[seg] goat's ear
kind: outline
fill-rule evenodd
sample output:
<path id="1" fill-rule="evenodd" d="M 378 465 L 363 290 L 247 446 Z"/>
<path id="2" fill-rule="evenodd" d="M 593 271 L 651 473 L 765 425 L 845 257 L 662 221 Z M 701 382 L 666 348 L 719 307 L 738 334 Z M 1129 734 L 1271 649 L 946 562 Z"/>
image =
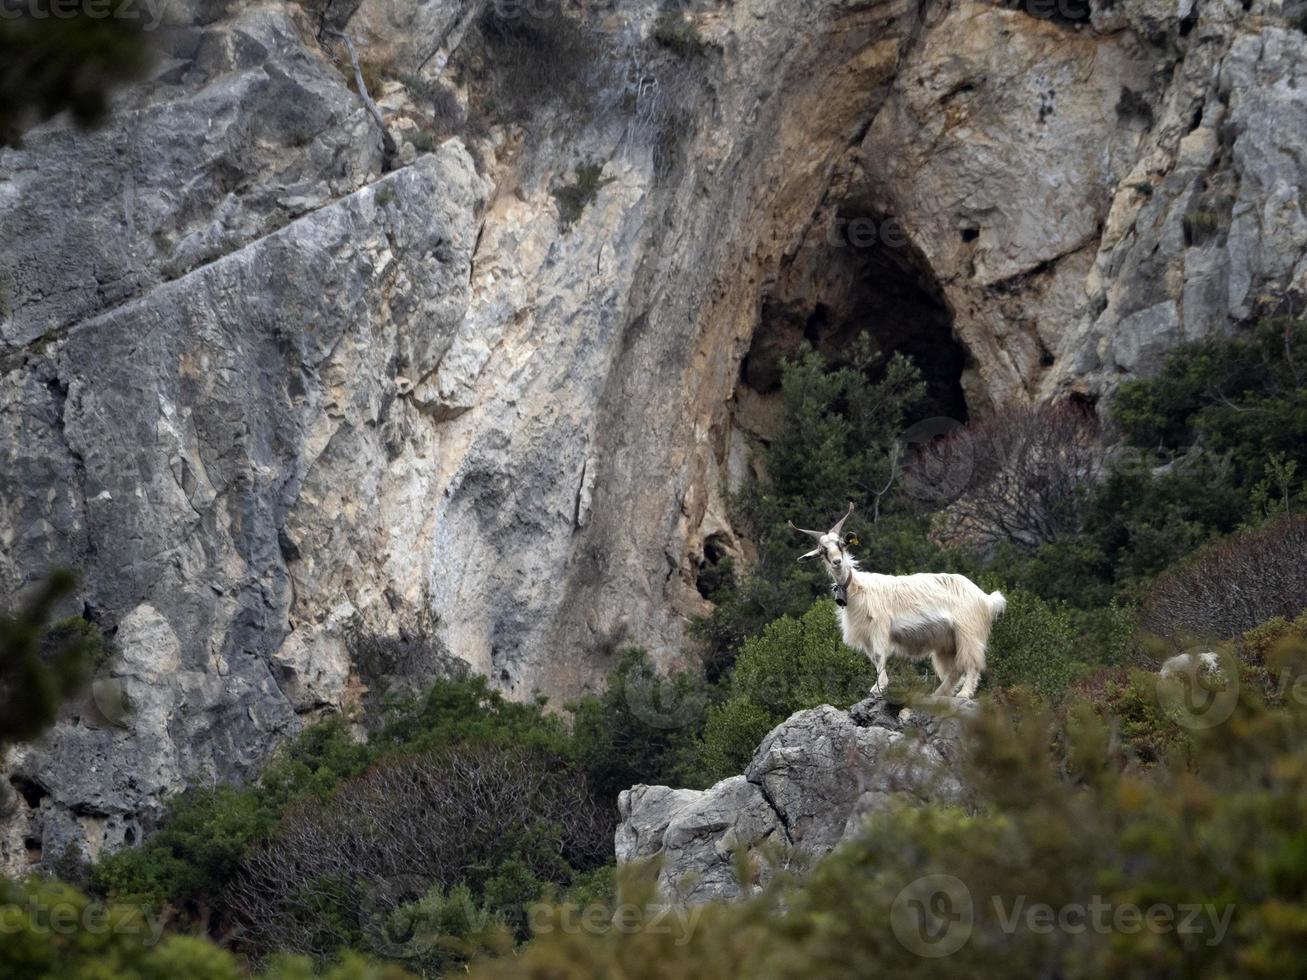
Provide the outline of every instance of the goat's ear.
<path id="1" fill-rule="evenodd" d="M 821 549 L 819 548 L 811 551 L 800 556 L 797 560 L 802 561 L 811 559 L 821 556 Z"/>
<path id="2" fill-rule="evenodd" d="M 844 543 L 848 546 L 857 546 L 861 543 L 855 533 L 851 533 L 845 536 Z"/>

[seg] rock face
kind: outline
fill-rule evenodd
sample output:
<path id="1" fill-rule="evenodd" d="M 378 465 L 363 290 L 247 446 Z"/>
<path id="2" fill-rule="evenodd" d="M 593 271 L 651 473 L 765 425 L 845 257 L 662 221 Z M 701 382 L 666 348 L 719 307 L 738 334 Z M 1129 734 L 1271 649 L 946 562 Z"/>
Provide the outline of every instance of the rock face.
<path id="1" fill-rule="evenodd" d="M 744 0 L 696 5 L 687 15 L 694 45 L 658 43 L 659 3 L 532 5 L 528 30 L 493 3 L 467 29 L 461 0 L 368 0 L 303 6 L 281 0 L 195 0 L 162 31 L 155 77 L 123 93 L 106 128 L 84 135 L 55 120 L 0 157 L 0 606 L 14 602 L 52 566 L 76 567 L 84 585 L 67 612 L 88 615 L 113 641 L 104 690 L 157 688 L 128 718 L 94 704 L 73 707 L 49 738 L 8 760 L 25 803 L 0 831 L 0 863 L 13 869 L 71 844 L 86 853 L 138 837 L 168 794 L 191 782 L 243 778 L 305 717 L 346 708 L 383 684 L 359 658 L 359 637 L 399 644 L 408 667 L 430 676 L 452 655 L 516 696 L 569 697 L 602 680 L 601 646 L 622 636 L 673 662 L 688 618 L 707 609 L 695 586 L 701 563 L 742 549 L 724 501 L 750 475 L 749 446 L 773 424 L 778 360 L 806 337 L 833 351 L 865 327 L 883 348 L 917 354 L 941 414 L 981 413 L 1005 401 L 1074 391 L 1092 402 L 1123 378 L 1152 370 L 1175 341 L 1227 330 L 1295 301 L 1307 276 L 1305 37 L 1264 2 L 1119 0 L 1050 19 L 973 0 Z M 397 153 L 348 84 L 345 50 L 323 28 L 352 35 Z M 576 63 L 584 52 L 583 105 L 546 72 Z M 484 108 L 531 98 L 530 114 L 498 117 Z"/>
<path id="2" fill-rule="evenodd" d="M 909 804 L 960 800 L 964 790 L 956 772 L 963 718 L 976 704 L 963 699 L 941 699 L 934 713 L 913 712 L 905 722 L 898 719 L 898 707 L 875 696 L 844 712 L 827 705 L 795 714 L 766 737 L 744 774 L 727 779 L 702 792 L 639 785 L 620 794 L 620 823 L 615 837 L 618 863 L 660 858 L 659 888 L 667 896 L 689 904 L 739 897 L 755 885 L 764 883 L 778 865 L 819 857 L 859 832 L 869 814 L 898 802 Z M 741 851 L 753 880 L 740 882 Z"/>

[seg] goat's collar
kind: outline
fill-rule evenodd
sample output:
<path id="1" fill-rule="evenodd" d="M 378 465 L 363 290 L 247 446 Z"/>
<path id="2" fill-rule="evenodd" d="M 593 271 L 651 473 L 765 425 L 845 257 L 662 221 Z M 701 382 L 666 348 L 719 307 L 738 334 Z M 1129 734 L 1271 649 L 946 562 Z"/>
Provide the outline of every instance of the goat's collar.
<path id="1" fill-rule="evenodd" d="M 835 600 L 837 606 L 842 607 L 847 606 L 848 600 L 848 590 L 853 578 L 853 571 L 851 567 L 847 565 L 841 569 L 841 577 L 836 580 L 832 587 Z"/>

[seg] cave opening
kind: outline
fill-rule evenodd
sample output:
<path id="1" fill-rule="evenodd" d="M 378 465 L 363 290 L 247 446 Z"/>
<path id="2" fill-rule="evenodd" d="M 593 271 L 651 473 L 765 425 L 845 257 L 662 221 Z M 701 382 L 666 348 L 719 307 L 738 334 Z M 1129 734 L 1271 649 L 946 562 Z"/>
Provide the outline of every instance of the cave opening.
<path id="1" fill-rule="evenodd" d="M 14 790 L 22 797 L 28 808 L 33 810 L 38 809 L 42 800 L 50 795 L 47 789 L 35 780 L 20 774 L 10 776 L 10 783 Z"/>
<path id="2" fill-rule="evenodd" d="M 961 378 L 969 362 L 966 349 L 954 334 L 953 315 L 930 265 L 894 220 L 864 209 L 841 211 L 823 233 L 808 236 L 791 261 L 787 262 L 762 302 L 760 317 L 750 348 L 741 365 L 741 383 L 760 396 L 779 392 L 783 362 L 797 355 L 806 341 L 836 366 L 848 364 L 854 340 L 865 331 L 880 354 L 901 353 L 911 358 L 923 375 L 927 391 L 919 417 L 942 416 L 966 422 L 969 416 Z"/>

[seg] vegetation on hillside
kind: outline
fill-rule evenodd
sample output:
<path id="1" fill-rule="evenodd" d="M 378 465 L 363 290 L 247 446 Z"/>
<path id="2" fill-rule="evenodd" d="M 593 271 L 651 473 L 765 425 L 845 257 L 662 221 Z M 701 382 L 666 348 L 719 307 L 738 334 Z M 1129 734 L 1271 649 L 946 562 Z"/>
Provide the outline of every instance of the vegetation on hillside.
<path id="1" fill-rule="evenodd" d="M 103 857 L 89 870 L 89 895 L 65 890 L 60 901 L 168 923 L 163 942 L 84 936 L 80 917 L 66 943 L 24 910 L 23 941 L 0 950 L 0 968 L 19 976 L 232 976 L 249 967 L 282 978 L 331 969 L 334 977 L 437 976 L 472 967 L 490 976 L 820 976 L 867 972 L 973 976 L 993 973 L 1286 975 L 1301 970 L 1303 856 L 1307 618 L 1302 556 L 1307 413 L 1300 381 L 1304 325 L 1275 322 L 1245 336 L 1178 349 L 1158 378 L 1126 384 L 1099 426 L 1077 405 L 1007 410 L 913 451 L 899 436 L 915 419 L 923 388 L 912 364 L 862 348 L 845 364 L 828 364 L 809 351 L 784 369 L 782 429 L 763 451 L 764 478 L 734 502 L 738 519 L 759 545 L 748 570 L 723 562 L 702 571 L 717 610 L 700 625 L 703 665 L 664 676 L 638 648 L 616 651 L 607 690 L 557 711 L 507 701 L 478 677 L 450 677 L 371 720 L 366 742 L 342 718 L 322 722 L 281 748 L 254 786 L 191 789 L 171 802 L 165 821 L 140 847 Z M 984 711 L 970 740 L 978 797 L 972 807 L 889 812 L 800 884 L 783 878 L 749 903 L 709 907 L 686 933 L 640 927 L 650 883 L 631 870 L 615 893 L 610 846 L 617 794 L 637 782 L 699 787 L 742 771 L 764 734 L 794 711 L 824 703 L 846 706 L 864 697 L 872 676 L 865 657 L 842 646 L 823 571 L 794 563 L 801 546 L 786 520 L 815 525 L 839 515 L 850 498 L 862 505 L 851 522 L 864 566 L 885 571 L 960 570 L 1009 598 L 991 639 Z M 928 874 L 951 875 L 974 900 L 966 943 L 944 959 L 919 956 L 895 929 L 903 887 Z M 57 681 L 64 653 L 94 639 L 83 626 L 48 632 L 49 601 L 0 630 L 15 663 L 55 670 L 0 683 L 0 694 L 39 676 L 46 706 L 5 737 L 31 737 L 79 676 Z M 1225 659 L 1197 682 L 1238 690 L 1230 720 L 1210 730 L 1181 726 L 1158 694 L 1157 664 L 1198 640 Z M 1041 931 L 1012 907 L 1080 907 L 1098 897 L 1116 907 L 1212 907 L 1198 930 Z M 36 880 L 4 886 L 21 909 L 60 884 Z M 892 663 L 896 687 L 934 687 L 921 669 Z M 584 912 L 589 927 L 564 928 Z"/>

